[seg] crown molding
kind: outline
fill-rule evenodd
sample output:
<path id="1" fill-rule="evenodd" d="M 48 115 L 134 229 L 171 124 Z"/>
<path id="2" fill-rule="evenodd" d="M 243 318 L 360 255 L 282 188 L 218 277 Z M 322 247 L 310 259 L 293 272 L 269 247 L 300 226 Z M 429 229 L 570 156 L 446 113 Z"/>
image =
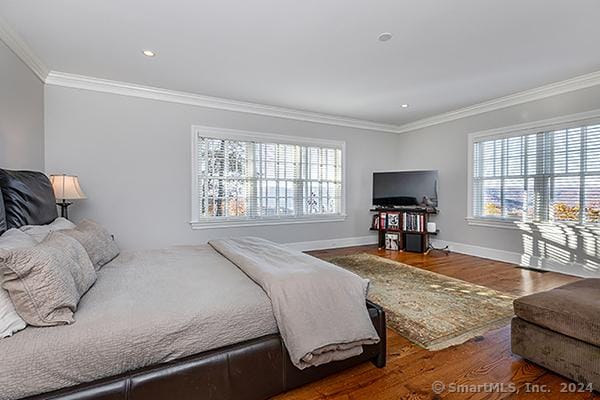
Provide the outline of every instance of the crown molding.
<path id="1" fill-rule="evenodd" d="M 570 92 L 595 86 L 600 85 L 600 70 L 592 73 L 586 74 L 562 81 L 553 83 L 480 103 L 467 107 L 459 109 L 409 123 L 400 126 L 397 133 L 404 133 L 452 121 L 493 111 Z"/>
<path id="2" fill-rule="evenodd" d="M 391 133 L 398 133 L 398 126 L 311 112 L 226 99 L 160 88 L 73 74 L 54 71 L 50 71 L 46 79 L 46 85 L 52 85 L 94 91 L 175 103 L 224 110 L 281 118 L 347 127 L 367 130 Z"/>
<path id="3" fill-rule="evenodd" d="M 480 140 L 481 138 L 490 137 L 498 138 L 524 135 L 530 133 L 536 133 L 542 131 L 546 131 L 563 129 L 580 126 L 587 124 L 597 124 L 600 119 L 600 108 L 588 111 L 545 119 L 511 125 L 503 127 L 469 133 L 468 137 L 470 141 Z"/>
<path id="4" fill-rule="evenodd" d="M 318 113 L 219 98 L 160 88 L 66 73 L 51 71 L 46 78 L 46 84 L 115 94 L 224 110 L 240 112 L 333 125 L 383 132 L 401 134 L 456 120 L 489 112 L 594 86 L 600 85 L 600 71 L 595 72 L 495 99 L 402 125 L 385 124 Z"/>
<path id="5" fill-rule="evenodd" d="M 36 75 L 41 82 L 44 82 L 48 74 L 49 70 L 45 64 L 35 55 L 31 49 L 7 23 L 0 19 L 0 40 L 5 43 L 12 52 Z"/>

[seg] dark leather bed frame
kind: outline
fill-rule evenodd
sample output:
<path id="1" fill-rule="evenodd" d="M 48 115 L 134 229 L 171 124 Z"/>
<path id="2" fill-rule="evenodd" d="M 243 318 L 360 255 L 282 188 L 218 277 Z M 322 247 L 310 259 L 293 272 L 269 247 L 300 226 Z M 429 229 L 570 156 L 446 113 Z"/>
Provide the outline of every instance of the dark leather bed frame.
<path id="1" fill-rule="evenodd" d="M 114 377 L 38 396 L 28 398 L 28 400 L 50 399 L 139 400 L 207 399 L 216 400 L 236 399 L 253 400 L 262 400 L 370 360 L 378 367 L 385 366 L 386 357 L 385 349 L 386 343 L 385 318 L 383 310 L 374 304 L 368 302 L 367 306 L 372 320 L 382 340 L 376 345 L 365 346 L 362 355 L 348 359 L 302 370 L 297 369 L 291 362 L 286 349 L 279 335 L 271 335 L 202 353 L 172 362 L 153 366 Z"/>
<path id="2" fill-rule="evenodd" d="M 366 305 L 373 324 L 381 339 L 378 344 L 365 346 L 361 355 L 345 360 L 300 370 L 292 364 L 280 335 L 270 335 L 202 353 L 167 363 L 155 365 L 116 376 L 28 398 L 27 400 L 55 399 L 68 400 L 82 399 L 107 400 L 199 400 L 264 399 L 368 361 L 381 369 L 386 364 L 386 339 L 385 314 L 382 308 L 367 300 Z M 43 174 L 35 172 L 20 172 L 0 170 L 0 187 L 2 191 L 0 198 L 0 234 L 6 229 L 31 224 L 47 224 L 57 217 L 54 196 L 47 177 Z"/>

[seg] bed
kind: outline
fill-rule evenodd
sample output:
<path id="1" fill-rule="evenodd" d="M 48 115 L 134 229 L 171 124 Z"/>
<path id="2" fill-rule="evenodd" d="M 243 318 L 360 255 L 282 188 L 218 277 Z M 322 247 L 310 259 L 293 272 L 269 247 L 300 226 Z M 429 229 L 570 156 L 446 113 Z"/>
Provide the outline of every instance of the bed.
<path id="1" fill-rule="evenodd" d="M 379 367 L 385 366 L 385 315 L 379 306 L 366 301 L 365 307 L 380 339 L 378 343 L 364 346 L 361 355 L 300 370 L 293 363 L 281 337 L 270 300 L 265 291 L 235 265 L 207 244 L 138 252 L 123 252 L 98 272 L 98 280 L 80 301 L 75 324 L 42 328 L 30 327 L 12 337 L 0 340 L 0 399 L 264 399 L 369 360 Z M 11 177 L 21 181 L 18 186 L 26 194 L 6 199 L 0 207 L 0 226 L 39 223 L 53 216 L 35 214 L 48 202 L 55 203 L 42 174 L 37 173 L 23 178 L 18 175 Z"/>

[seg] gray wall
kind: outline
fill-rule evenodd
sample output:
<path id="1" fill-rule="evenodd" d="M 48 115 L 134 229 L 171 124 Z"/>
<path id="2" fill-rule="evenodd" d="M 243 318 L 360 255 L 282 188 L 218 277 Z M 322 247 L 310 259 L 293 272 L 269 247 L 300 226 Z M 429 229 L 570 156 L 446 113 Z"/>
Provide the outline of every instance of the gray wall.
<path id="1" fill-rule="evenodd" d="M 210 238 L 240 235 L 258 235 L 283 243 L 369 236 L 372 171 L 394 169 L 398 161 L 397 151 L 399 139 L 397 135 L 232 112 L 54 86 L 48 86 L 45 93 L 46 105 L 46 169 L 48 173 L 63 173 L 79 175 L 81 184 L 89 198 L 72 206 L 72 215 L 75 220 L 85 216 L 98 220 L 116 234 L 123 248 L 145 248 L 175 244 L 203 243 Z M 190 229 L 191 166 L 190 162 L 191 128 L 194 124 L 298 136 L 344 140 L 347 145 L 347 220 L 343 222 L 200 230 Z"/>
<path id="2" fill-rule="evenodd" d="M 4 43 L 0 40 L 0 168 L 43 170 L 44 166 L 44 111 L 43 96 L 44 88 L 43 84 L 34 74 Z"/>
<path id="3" fill-rule="evenodd" d="M 439 169 L 439 204 L 441 212 L 436 218 L 441 232 L 439 238 L 448 241 L 519 253 L 523 253 L 523 231 L 474 226 L 468 225 L 465 219 L 467 213 L 468 135 L 470 133 L 522 123 L 593 110 L 600 109 L 600 86 L 548 98 L 504 109 L 446 123 L 401 135 L 399 147 L 401 155 L 397 166 L 408 169 Z M 578 256 L 571 254 L 571 261 L 577 261 Z"/>
<path id="4" fill-rule="evenodd" d="M 397 135 L 190 106 L 61 87 L 49 86 L 45 90 L 46 169 L 48 173 L 78 174 L 89 199 L 72 206 L 73 219 L 89 217 L 100 221 L 115 233 L 124 248 L 145 248 L 175 244 L 202 243 L 211 238 L 242 235 L 258 235 L 284 243 L 369 236 L 371 183 L 372 171 L 430 169 L 439 169 L 439 202 L 441 213 L 436 217 L 441 233 L 439 240 L 498 250 L 491 257 L 517 256 L 529 252 L 529 256 L 546 256 L 537 250 L 532 253 L 523 247 L 548 248 L 550 253 L 562 253 L 559 264 L 599 265 L 590 274 L 597 274 L 600 267 L 600 256 L 583 252 L 582 247 L 600 248 L 597 236 L 573 232 L 561 234 L 577 237 L 566 241 L 587 241 L 575 251 L 566 246 L 559 248 L 566 238 L 538 232 L 528 236 L 522 231 L 468 225 L 465 219 L 467 211 L 467 149 L 469 133 L 592 110 L 600 109 L 600 87 L 590 88 L 450 122 L 401 135 Z M 347 218 L 346 222 L 200 230 L 190 229 L 190 131 L 193 124 L 347 141 Z M 530 262 L 541 264 L 537 257 L 528 257 Z M 563 271 L 580 274 L 573 268 Z M 562 270 L 551 263 L 551 269 Z"/>

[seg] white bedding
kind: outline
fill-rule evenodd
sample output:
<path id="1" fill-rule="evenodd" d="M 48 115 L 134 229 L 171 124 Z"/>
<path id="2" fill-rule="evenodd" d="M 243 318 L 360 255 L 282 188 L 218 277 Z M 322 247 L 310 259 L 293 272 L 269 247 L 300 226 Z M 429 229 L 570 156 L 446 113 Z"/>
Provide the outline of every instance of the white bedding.
<path id="1" fill-rule="evenodd" d="M 72 325 L 43 328 L 30 327 L 12 337 L 0 340 L 0 400 L 11 400 L 95 380 L 151 365 L 170 361 L 190 355 L 278 332 L 270 301 L 264 291 L 235 266 L 208 245 L 190 247 L 176 247 L 164 250 L 123 253 L 99 272 L 97 282 L 83 298 L 75 315 L 76 323 Z"/>

